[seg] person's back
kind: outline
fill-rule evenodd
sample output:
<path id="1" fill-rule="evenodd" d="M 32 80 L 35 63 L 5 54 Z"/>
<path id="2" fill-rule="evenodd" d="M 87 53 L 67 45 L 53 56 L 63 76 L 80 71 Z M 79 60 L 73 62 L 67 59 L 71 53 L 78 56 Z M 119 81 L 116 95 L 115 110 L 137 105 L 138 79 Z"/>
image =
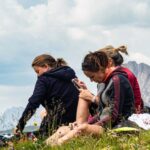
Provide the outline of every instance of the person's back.
<path id="1" fill-rule="evenodd" d="M 46 109 L 48 115 L 50 115 L 49 117 L 52 121 L 50 122 L 54 123 L 54 122 L 59 126 L 60 124 L 64 124 L 75 121 L 76 117 L 76 111 L 78 100 L 78 95 L 79 93 L 71 81 L 72 79 L 76 77 L 74 72 L 71 68 L 67 66 L 63 66 L 56 69 L 51 70 L 45 73 L 39 77 L 39 82 L 44 82 L 44 83 L 47 88 L 44 95 L 45 95 L 45 101 L 42 102 L 42 104 Z M 31 96 L 31 100 L 32 102 L 32 98 Z"/>
<path id="2" fill-rule="evenodd" d="M 40 132 L 42 135 L 46 135 L 61 124 L 70 123 L 68 122 L 73 122 L 75 119 L 78 100 L 78 95 L 79 93 L 71 81 L 72 79 L 76 77 L 74 70 L 67 66 L 65 61 L 63 59 L 59 59 L 55 60 L 51 55 L 43 54 L 44 55 L 37 56 L 33 61 L 32 66 L 35 72 L 37 73 L 38 77 L 32 96 L 29 99 L 29 101 L 21 117 L 17 126 L 16 125 L 15 135 L 18 131 L 22 132 L 26 123 L 32 116 L 40 105 L 44 106 L 47 112 L 46 116 L 43 119 L 40 128 Z"/>
<path id="3" fill-rule="evenodd" d="M 143 110 L 143 102 L 141 96 L 140 88 L 136 77 L 128 68 L 124 67 L 121 66 L 120 69 L 126 73 L 128 77 L 128 79 L 130 83 L 134 93 L 135 103 L 136 112 L 139 113 Z"/>

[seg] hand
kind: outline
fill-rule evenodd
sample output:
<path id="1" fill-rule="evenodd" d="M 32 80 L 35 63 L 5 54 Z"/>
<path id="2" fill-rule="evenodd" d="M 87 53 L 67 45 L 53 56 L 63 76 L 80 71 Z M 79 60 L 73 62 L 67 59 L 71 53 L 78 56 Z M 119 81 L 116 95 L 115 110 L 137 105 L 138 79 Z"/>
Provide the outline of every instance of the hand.
<path id="1" fill-rule="evenodd" d="M 81 81 L 77 78 L 74 79 L 74 80 L 78 86 L 82 89 L 87 89 L 87 88 L 86 84 L 82 81 Z"/>
<path id="2" fill-rule="evenodd" d="M 13 134 L 16 135 L 20 135 L 22 133 L 20 131 L 17 127 L 13 129 Z"/>
<path id="3" fill-rule="evenodd" d="M 47 114 L 47 113 L 46 109 L 44 109 L 40 112 L 40 116 L 42 120 Z"/>
<path id="4" fill-rule="evenodd" d="M 85 89 L 80 89 L 80 91 L 79 98 L 92 102 L 93 97 L 95 97 L 89 90 Z"/>

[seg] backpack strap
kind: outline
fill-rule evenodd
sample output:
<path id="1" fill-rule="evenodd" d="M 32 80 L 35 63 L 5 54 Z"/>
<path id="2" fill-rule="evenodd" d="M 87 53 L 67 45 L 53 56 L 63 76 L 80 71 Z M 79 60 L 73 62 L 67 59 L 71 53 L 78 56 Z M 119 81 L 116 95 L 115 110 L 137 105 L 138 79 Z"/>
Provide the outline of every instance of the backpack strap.
<path id="1" fill-rule="evenodd" d="M 118 75 L 114 75 L 112 78 L 112 79 L 114 83 L 114 94 L 115 92 L 114 99 L 114 108 L 112 113 L 113 115 L 113 117 L 118 118 L 119 105 L 120 101 L 120 77 L 119 79 Z"/>
<path id="2" fill-rule="evenodd" d="M 113 81 L 108 83 L 113 83 L 114 87 L 114 100 L 113 98 L 112 103 L 111 116 L 109 113 L 108 115 L 109 111 L 109 108 L 108 107 L 99 109 L 101 110 L 100 114 L 100 118 L 99 119 L 101 120 L 97 120 L 96 123 L 98 125 L 107 127 L 107 125 L 110 126 L 110 123 L 111 125 L 112 126 L 114 125 L 112 124 L 111 123 L 114 122 L 116 124 L 118 122 L 119 116 L 118 117 L 119 113 L 120 97 L 120 79 L 118 75 L 114 75 L 113 77 L 112 75 L 112 80 L 110 81 Z M 98 106 L 103 107 L 102 105 L 102 101 L 100 101 L 100 105 Z M 102 113 L 104 113 L 103 115 L 102 117 Z M 107 115 L 106 112 L 108 112 Z M 105 109 L 105 112 L 104 110 L 104 109 Z M 107 109 L 108 109 L 107 111 L 106 108 Z M 110 122 L 111 120 L 112 122 Z"/>

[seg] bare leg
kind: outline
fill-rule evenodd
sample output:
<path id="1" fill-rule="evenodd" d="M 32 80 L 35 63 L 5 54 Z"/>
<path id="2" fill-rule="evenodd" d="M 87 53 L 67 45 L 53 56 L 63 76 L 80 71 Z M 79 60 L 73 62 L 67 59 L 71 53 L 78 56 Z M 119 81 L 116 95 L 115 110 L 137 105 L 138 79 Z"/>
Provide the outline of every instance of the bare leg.
<path id="1" fill-rule="evenodd" d="M 70 131 L 71 128 L 69 126 L 65 126 L 59 127 L 59 129 L 51 136 L 46 140 L 46 144 L 49 145 L 54 145 L 56 144 L 58 139 L 63 137 L 64 135 L 64 139 L 69 137 L 73 137 L 72 136 L 77 134 L 75 133 L 79 131 L 75 128 L 77 128 L 79 124 L 83 124 L 83 123 L 87 122 L 89 114 L 89 102 L 83 99 L 79 99 L 77 111 L 76 123 L 75 121 L 72 125 L 74 126 L 72 127 L 76 129 L 74 130 L 72 130 Z M 66 136 L 65 138 L 65 135 L 68 135 L 68 137 Z"/>
<path id="2" fill-rule="evenodd" d="M 60 126 L 62 127 L 58 127 L 60 128 L 51 136 L 46 140 L 46 143 L 47 145 L 56 144 L 58 139 L 62 137 L 70 131 L 70 127 L 68 126 Z"/>
<path id="3" fill-rule="evenodd" d="M 76 137 L 81 134 L 80 133 L 78 130 L 79 129 L 74 129 L 72 130 L 65 135 L 63 137 L 58 139 L 57 143 L 52 145 L 52 146 L 59 145 L 60 145 L 66 142 L 74 137 Z"/>
<path id="4" fill-rule="evenodd" d="M 99 136 L 100 135 L 104 132 L 104 128 L 101 126 L 93 124 L 94 125 L 87 124 L 83 124 L 83 126 L 81 126 L 77 129 L 81 130 L 84 134 L 90 135 L 89 134 L 96 136 Z"/>
<path id="5" fill-rule="evenodd" d="M 97 136 L 101 135 L 104 131 L 104 130 L 101 126 L 97 125 L 83 124 L 80 125 L 80 126 L 72 130 L 69 131 L 71 132 L 69 132 L 61 138 L 59 138 L 57 143 L 56 144 L 56 145 L 60 145 L 66 142 L 74 137 L 76 137 L 82 134 L 85 135 L 89 135 L 89 134 Z M 53 147 L 55 145 L 54 143 Z"/>
<path id="6" fill-rule="evenodd" d="M 79 99 L 78 104 L 76 118 L 77 125 L 78 124 L 86 123 L 88 121 L 89 111 L 89 104 L 91 104 L 87 101 L 83 99 Z"/>

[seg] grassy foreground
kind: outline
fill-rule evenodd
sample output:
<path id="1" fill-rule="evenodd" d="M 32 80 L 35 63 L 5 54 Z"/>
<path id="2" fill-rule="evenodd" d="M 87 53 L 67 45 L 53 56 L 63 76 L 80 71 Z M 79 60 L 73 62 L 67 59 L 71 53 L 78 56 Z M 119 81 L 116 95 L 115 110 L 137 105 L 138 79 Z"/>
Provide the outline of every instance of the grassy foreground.
<path id="1" fill-rule="evenodd" d="M 18 143 L 14 143 L 14 149 L 17 150 L 150 150 L 150 130 L 148 131 L 142 131 L 139 133 L 125 133 L 117 134 L 111 131 L 109 131 L 102 136 L 103 137 L 95 138 L 93 137 L 89 135 L 90 136 L 83 136 L 79 138 L 76 138 L 65 144 L 61 146 L 55 147 L 49 147 L 45 145 L 42 141 L 39 141 L 34 143 L 30 141 L 22 142 Z M 11 150 L 10 146 L 9 148 L 5 147 L 6 148 L 0 148 L 3 150 Z"/>

